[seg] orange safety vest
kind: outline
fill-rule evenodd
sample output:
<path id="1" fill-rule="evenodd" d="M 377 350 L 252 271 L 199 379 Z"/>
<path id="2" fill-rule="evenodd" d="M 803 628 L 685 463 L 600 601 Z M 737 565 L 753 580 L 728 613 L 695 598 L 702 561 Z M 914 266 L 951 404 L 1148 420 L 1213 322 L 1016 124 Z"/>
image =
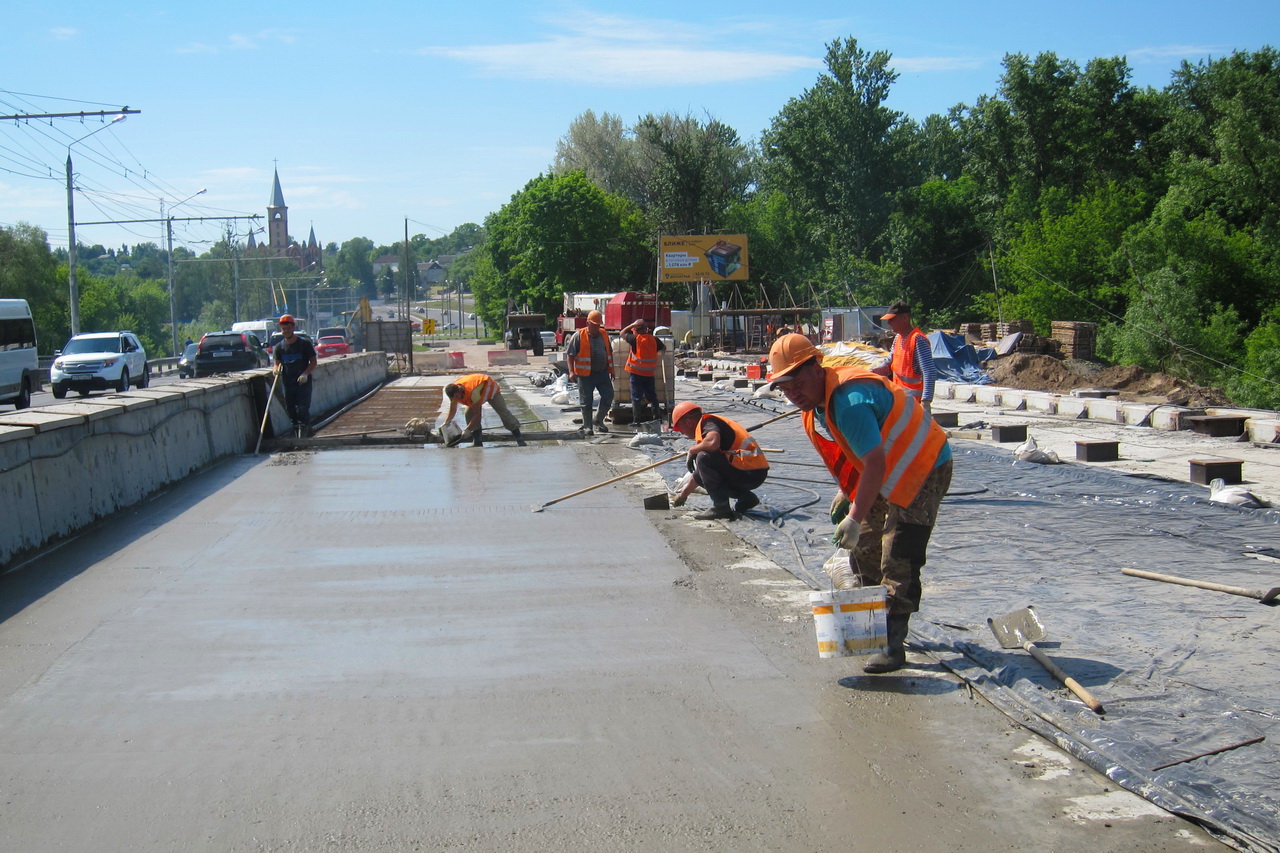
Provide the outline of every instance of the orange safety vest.
<path id="1" fill-rule="evenodd" d="M 626 371 L 638 375 L 650 377 L 655 375 L 658 359 L 658 342 L 655 336 L 648 334 L 635 334 L 635 343 L 625 365 Z"/>
<path id="2" fill-rule="evenodd" d="M 832 396 L 839 387 L 852 380 L 878 381 L 892 392 L 894 403 L 880 431 L 886 455 L 885 473 L 880 495 L 900 507 L 907 507 L 914 500 L 925 480 L 935 467 L 938 456 L 947 441 L 946 433 L 905 391 L 890 380 L 858 367 L 825 368 L 826 380 L 824 409 L 828 413 L 827 426 L 834 440 L 828 439 L 818 431 L 814 411 L 804 412 L 802 416 L 806 433 L 846 495 L 854 497 L 863 465 L 839 430 L 831 414 L 830 403 Z"/>
<path id="3" fill-rule="evenodd" d="M 461 399 L 462 404 L 469 408 L 487 402 L 499 393 L 499 388 L 496 382 L 486 374 L 476 373 L 462 376 L 453 383 L 463 388 L 464 393 Z"/>
<path id="4" fill-rule="evenodd" d="M 591 358 L 590 325 L 578 330 L 579 347 L 576 358 L 572 352 L 567 353 L 567 358 L 570 367 L 576 375 L 584 377 L 591 375 Z M 612 350 L 609 338 L 603 327 L 600 327 L 600 334 L 604 340 L 606 352 L 611 357 Z"/>
<path id="5" fill-rule="evenodd" d="M 906 336 L 899 335 L 896 339 L 891 364 L 894 381 L 909 393 L 918 398 L 922 396 L 924 385 L 923 376 L 916 367 L 915 357 L 917 342 L 926 336 L 918 329 L 913 327 Z"/>
<path id="6" fill-rule="evenodd" d="M 732 466 L 745 471 L 769 468 L 769 464 L 755 438 L 743 427 L 731 419 L 721 416 L 715 416 L 716 420 L 729 427 L 733 433 L 733 443 L 727 451 L 723 446 L 724 434 L 722 430 L 721 435 L 722 444 L 720 451 L 727 455 Z M 695 441 L 700 443 L 703 439 L 702 423 L 713 416 L 705 415 L 700 420 L 695 430 Z"/>

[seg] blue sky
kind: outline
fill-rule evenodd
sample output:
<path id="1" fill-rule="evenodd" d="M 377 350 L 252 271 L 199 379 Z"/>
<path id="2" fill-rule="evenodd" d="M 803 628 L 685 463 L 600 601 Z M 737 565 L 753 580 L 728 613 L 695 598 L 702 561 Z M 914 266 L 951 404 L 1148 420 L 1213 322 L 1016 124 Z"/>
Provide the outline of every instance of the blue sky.
<path id="1" fill-rule="evenodd" d="M 1098 56 L 1128 56 L 1135 84 L 1163 87 L 1178 64 L 1276 43 L 1280 4 L 1269 2 L 996 2 L 773 2 L 624 4 L 597 2 L 152 3 L 9 1 L 0 36 L 0 115 L 129 108 L 142 112 L 102 130 L 98 121 L 0 122 L 0 226 L 26 221 L 46 229 L 53 245 L 67 244 L 64 164 L 70 142 L 77 176 L 76 221 L 159 218 L 161 198 L 171 204 L 208 189 L 172 212 L 175 217 L 263 214 L 274 168 L 278 166 L 293 235 L 303 241 L 312 227 L 322 244 L 364 235 L 381 244 L 400 240 L 408 217 L 410 232 L 438 236 L 465 222 L 480 222 L 549 165 L 570 122 L 586 110 L 615 113 L 628 124 L 647 112 L 710 115 L 734 127 L 743 139 L 756 139 L 789 98 L 798 96 L 817 79 L 828 42 L 852 35 L 864 49 L 889 51 L 899 75 L 889 105 L 918 119 L 996 91 L 1004 54 L 1052 52 L 1081 63 Z M 162 242 L 158 222 L 125 226 L 85 225 L 77 228 L 81 244 Z M 222 231 L 219 223 L 175 223 L 175 241 L 200 251 Z"/>

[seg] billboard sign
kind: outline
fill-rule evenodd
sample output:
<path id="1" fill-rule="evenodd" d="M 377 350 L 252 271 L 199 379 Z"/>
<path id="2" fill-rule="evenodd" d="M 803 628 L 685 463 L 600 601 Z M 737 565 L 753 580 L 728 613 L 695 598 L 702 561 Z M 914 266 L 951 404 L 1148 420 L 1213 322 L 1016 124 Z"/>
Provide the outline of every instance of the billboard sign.
<path id="1" fill-rule="evenodd" d="M 749 278 L 747 240 L 746 235 L 693 235 L 689 236 L 662 236 L 660 240 L 661 282 L 699 281 L 744 280 Z"/>

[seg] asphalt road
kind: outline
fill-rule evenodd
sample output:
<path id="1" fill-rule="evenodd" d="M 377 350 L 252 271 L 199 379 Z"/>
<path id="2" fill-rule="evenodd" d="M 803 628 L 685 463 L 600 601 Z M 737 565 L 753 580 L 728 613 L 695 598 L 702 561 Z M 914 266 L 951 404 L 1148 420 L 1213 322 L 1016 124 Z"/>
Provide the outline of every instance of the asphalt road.
<path id="1" fill-rule="evenodd" d="M 1155 811 L 1058 759 L 940 675 L 921 670 L 889 678 L 859 677 L 847 661 L 817 662 L 800 583 L 746 549 L 719 524 L 655 528 L 629 491 L 607 488 L 537 513 L 531 507 L 605 478 L 586 448 L 489 446 L 482 449 L 371 449 L 235 458 L 0 578 L 1 847 L 14 850 L 402 851 L 429 850 L 1173 850 L 1209 844 L 1176 819 Z M 1066 800 L 1089 796 L 1114 811 L 1065 807 Z"/>

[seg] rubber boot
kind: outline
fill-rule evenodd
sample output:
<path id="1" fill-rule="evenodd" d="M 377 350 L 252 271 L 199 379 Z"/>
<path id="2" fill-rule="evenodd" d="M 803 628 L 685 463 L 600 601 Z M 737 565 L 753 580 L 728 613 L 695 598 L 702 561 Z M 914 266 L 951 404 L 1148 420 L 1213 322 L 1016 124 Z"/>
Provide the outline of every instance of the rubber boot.
<path id="1" fill-rule="evenodd" d="M 515 440 L 518 446 L 522 447 L 527 446 L 527 442 L 523 439 L 521 431 L 518 429 L 512 431 L 512 436 Z"/>
<path id="2" fill-rule="evenodd" d="M 582 415 L 582 425 L 580 428 L 584 435 L 589 436 L 594 435 L 592 424 L 592 409 L 590 405 L 581 407 Z"/>
<path id="3" fill-rule="evenodd" d="M 483 434 L 482 429 L 477 428 L 473 431 L 471 447 L 479 447 L 483 446 Z"/>
<path id="4" fill-rule="evenodd" d="M 742 514 L 760 504 L 759 498 L 752 492 L 748 491 L 739 498 L 736 503 L 734 508 L 736 513 Z"/>
<path id="5" fill-rule="evenodd" d="M 604 415 L 602 412 L 594 422 L 594 427 L 596 431 L 602 434 L 608 434 L 609 430 L 604 421 Z"/>
<path id="6" fill-rule="evenodd" d="M 875 654 L 867 659 L 863 671 L 869 674 L 878 674 L 890 672 L 900 669 L 906 662 L 904 645 L 908 632 L 910 614 L 891 614 L 887 617 L 888 651 Z"/>
<path id="7" fill-rule="evenodd" d="M 735 516 L 729 505 L 728 501 L 714 503 L 711 509 L 697 513 L 693 517 L 699 520 L 732 520 Z"/>

